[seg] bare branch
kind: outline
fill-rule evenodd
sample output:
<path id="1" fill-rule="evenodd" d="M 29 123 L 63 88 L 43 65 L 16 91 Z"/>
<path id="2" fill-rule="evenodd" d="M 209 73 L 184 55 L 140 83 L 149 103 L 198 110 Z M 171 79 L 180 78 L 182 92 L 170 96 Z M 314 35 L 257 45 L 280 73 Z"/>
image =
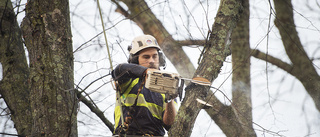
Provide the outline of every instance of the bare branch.
<path id="1" fill-rule="evenodd" d="M 86 99 L 85 96 L 84 97 L 81 93 L 84 91 L 79 92 L 81 91 L 75 90 L 76 93 L 79 100 L 80 101 L 86 105 L 91 111 L 99 117 L 102 121 L 110 130 L 112 132 L 114 131 L 114 127 L 112 123 L 106 118 L 104 114 L 95 104 L 91 99 L 91 101 Z"/>
<path id="2" fill-rule="evenodd" d="M 268 62 L 278 67 L 291 74 L 292 74 L 293 66 L 283 61 L 268 54 L 266 54 L 262 52 L 261 51 L 256 49 L 252 49 L 251 52 L 251 56 L 255 57 L 255 58 L 263 60 Z"/>
<path id="3" fill-rule="evenodd" d="M 206 40 L 180 40 L 182 41 L 177 41 L 178 45 L 181 46 L 190 46 L 194 45 L 199 46 L 203 46 L 206 42 Z"/>

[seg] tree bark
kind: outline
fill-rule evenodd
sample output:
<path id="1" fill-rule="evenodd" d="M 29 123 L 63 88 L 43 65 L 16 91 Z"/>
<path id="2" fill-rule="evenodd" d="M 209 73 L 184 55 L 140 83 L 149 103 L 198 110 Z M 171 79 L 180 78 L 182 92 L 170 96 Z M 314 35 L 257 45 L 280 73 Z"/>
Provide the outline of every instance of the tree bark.
<path id="1" fill-rule="evenodd" d="M 76 115 L 77 103 L 76 96 L 73 85 L 74 84 L 73 75 L 73 55 L 69 11 L 69 5 L 68 1 L 58 0 L 49 1 L 36 0 L 32 1 L 28 1 L 26 8 L 26 15 L 21 25 L 26 46 L 29 52 L 30 68 L 30 75 L 29 80 L 31 88 L 30 97 L 30 104 L 32 112 L 32 136 L 50 136 L 54 137 L 59 136 L 77 136 L 77 124 Z"/>
<path id="2" fill-rule="evenodd" d="M 0 93 L 8 107 L 9 108 L 12 120 L 19 135 L 25 136 L 30 135 L 31 131 L 31 113 L 29 103 L 29 93 L 28 78 L 29 72 L 23 44 L 21 37 L 20 29 L 16 20 L 11 1 L 9 0 L 0 0 L 0 61 L 2 65 L 3 69 L 3 78 L 0 82 Z"/>
<path id="3" fill-rule="evenodd" d="M 230 53 L 229 45 L 227 43 L 231 35 L 233 29 L 234 29 L 239 18 L 241 7 L 241 2 L 236 0 L 222 0 L 213 25 L 210 34 L 209 42 L 205 44 L 204 50 L 203 57 L 194 75 L 194 76 L 201 77 L 208 79 L 209 81 L 213 81 L 218 75 L 225 59 Z M 198 98 L 207 101 L 215 97 L 208 91 L 210 91 L 209 87 L 202 86 L 191 83 L 187 86 L 186 91 L 186 95 L 182 103 L 177 116 L 174 124 L 170 130 L 169 136 L 190 136 L 194 125 L 195 120 L 203 105 L 194 100 Z"/>
<path id="4" fill-rule="evenodd" d="M 238 22 L 236 27 L 232 34 L 232 44 L 230 45 L 232 52 L 232 62 L 233 68 L 232 83 L 232 102 L 231 106 L 222 105 L 214 95 L 208 95 L 213 97 L 209 100 L 209 104 L 213 104 L 213 109 L 206 109 L 206 111 L 210 117 L 211 117 L 224 133 L 228 137 L 246 137 L 251 136 L 255 137 L 256 135 L 252 126 L 253 122 L 252 121 L 251 94 L 250 73 L 250 56 L 249 33 L 249 18 L 250 14 L 249 7 L 249 0 L 243 0 L 242 3 L 243 7 L 243 11 Z"/>
<path id="5" fill-rule="evenodd" d="M 292 63 L 293 68 L 291 74 L 297 78 L 303 85 L 313 100 L 318 111 L 320 111 L 320 77 L 315 68 L 313 62 L 309 58 L 303 47 L 297 32 L 293 17 L 293 8 L 291 0 L 274 0 L 276 15 L 275 24 L 278 29 L 280 33 L 285 50 L 288 56 Z"/>
<path id="6" fill-rule="evenodd" d="M 243 10 L 236 28 L 232 34 L 232 42 L 231 46 L 232 54 L 232 66 L 233 70 L 232 77 L 232 105 L 233 111 L 237 120 L 234 125 L 239 125 L 234 128 L 236 133 L 232 133 L 234 134 L 228 136 L 247 137 L 255 137 L 256 135 L 253 128 L 252 115 L 251 89 L 250 68 L 250 55 L 251 49 L 250 51 L 249 36 L 249 23 L 250 11 L 249 0 L 242 0 Z"/>

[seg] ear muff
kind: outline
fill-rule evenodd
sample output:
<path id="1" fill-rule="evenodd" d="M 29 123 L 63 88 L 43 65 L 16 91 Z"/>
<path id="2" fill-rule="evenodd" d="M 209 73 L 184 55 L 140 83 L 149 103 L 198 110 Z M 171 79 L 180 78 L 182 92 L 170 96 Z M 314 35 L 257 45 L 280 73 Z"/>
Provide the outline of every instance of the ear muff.
<path id="1" fill-rule="evenodd" d="M 165 56 L 161 51 L 158 51 L 159 59 L 159 67 L 164 67 L 165 68 L 166 67 L 166 63 Z"/>
<path id="2" fill-rule="evenodd" d="M 131 54 L 129 56 L 128 63 L 130 63 L 139 64 L 138 57 L 140 56 Z"/>
<path id="3" fill-rule="evenodd" d="M 166 63 L 165 56 L 161 51 L 158 51 L 159 61 L 159 67 L 161 67 L 165 68 L 166 67 Z M 130 63 L 139 64 L 138 57 L 140 56 L 131 54 L 129 56 L 128 63 Z"/>

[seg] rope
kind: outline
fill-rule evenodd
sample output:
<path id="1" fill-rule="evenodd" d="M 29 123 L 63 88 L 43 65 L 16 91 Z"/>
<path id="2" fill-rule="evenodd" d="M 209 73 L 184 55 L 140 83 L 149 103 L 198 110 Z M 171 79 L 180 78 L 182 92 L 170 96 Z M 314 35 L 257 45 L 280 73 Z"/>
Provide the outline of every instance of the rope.
<path id="1" fill-rule="evenodd" d="M 125 126 L 126 126 L 125 128 L 128 132 L 129 128 L 129 124 L 133 123 L 132 122 L 132 121 L 137 125 L 138 129 L 143 135 L 144 136 L 150 136 L 149 134 L 145 133 L 138 122 L 133 115 L 133 113 L 135 113 L 134 107 L 138 106 L 137 105 L 137 102 L 142 89 L 145 84 L 146 80 L 147 79 L 143 79 L 138 89 L 137 94 L 135 101 L 133 105 L 129 107 L 129 110 L 127 114 L 128 116 L 124 119 L 126 119 L 125 124 L 126 122 Z"/>
<path id="2" fill-rule="evenodd" d="M 113 70 L 113 67 L 111 57 L 109 48 L 107 40 L 107 36 L 106 35 L 104 23 L 103 19 L 100 5 L 99 0 L 97 0 L 97 4 L 99 11 L 101 22 L 103 30 L 105 41 L 108 53 L 109 61 L 111 70 Z M 116 97 L 118 102 L 120 105 L 120 118 L 122 122 L 122 126 L 123 126 L 124 120 L 123 116 L 122 103 L 120 94 L 120 90 L 116 90 L 119 92 L 116 93 Z M 126 137 L 126 133 L 125 136 Z"/>
<path id="3" fill-rule="evenodd" d="M 110 65 L 111 70 L 113 70 L 113 67 L 111 57 L 109 48 L 107 40 L 107 36 L 106 35 L 104 23 L 101 10 L 99 0 L 97 0 L 97 4 L 99 11 L 101 22 L 103 29 L 104 36 L 105 40 L 108 53 Z"/>

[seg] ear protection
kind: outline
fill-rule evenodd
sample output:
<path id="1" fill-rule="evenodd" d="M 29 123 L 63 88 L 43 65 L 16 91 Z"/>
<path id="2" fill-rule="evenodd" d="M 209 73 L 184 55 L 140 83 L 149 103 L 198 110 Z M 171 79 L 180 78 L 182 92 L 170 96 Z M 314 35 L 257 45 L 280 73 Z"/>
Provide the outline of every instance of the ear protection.
<path id="1" fill-rule="evenodd" d="M 140 56 L 136 55 L 130 53 L 128 60 L 128 63 L 139 64 L 138 59 L 138 57 Z"/>
<path id="2" fill-rule="evenodd" d="M 166 66 L 165 55 L 159 50 L 158 49 L 159 63 L 159 67 L 164 67 L 165 69 Z M 128 63 L 130 63 L 139 64 L 138 57 L 139 59 L 139 55 L 130 54 L 129 56 Z"/>
<path id="3" fill-rule="evenodd" d="M 149 48 L 156 48 L 158 52 L 159 60 L 159 67 L 163 67 L 165 70 L 166 64 L 165 57 L 163 53 L 162 54 L 161 49 L 156 40 L 153 36 L 149 35 L 141 35 L 143 36 L 139 36 L 133 39 L 132 44 L 128 46 L 128 50 L 130 54 L 129 56 L 128 63 L 140 64 L 139 63 L 139 59 L 138 61 L 139 56 L 139 52 L 144 49 Z"/>

